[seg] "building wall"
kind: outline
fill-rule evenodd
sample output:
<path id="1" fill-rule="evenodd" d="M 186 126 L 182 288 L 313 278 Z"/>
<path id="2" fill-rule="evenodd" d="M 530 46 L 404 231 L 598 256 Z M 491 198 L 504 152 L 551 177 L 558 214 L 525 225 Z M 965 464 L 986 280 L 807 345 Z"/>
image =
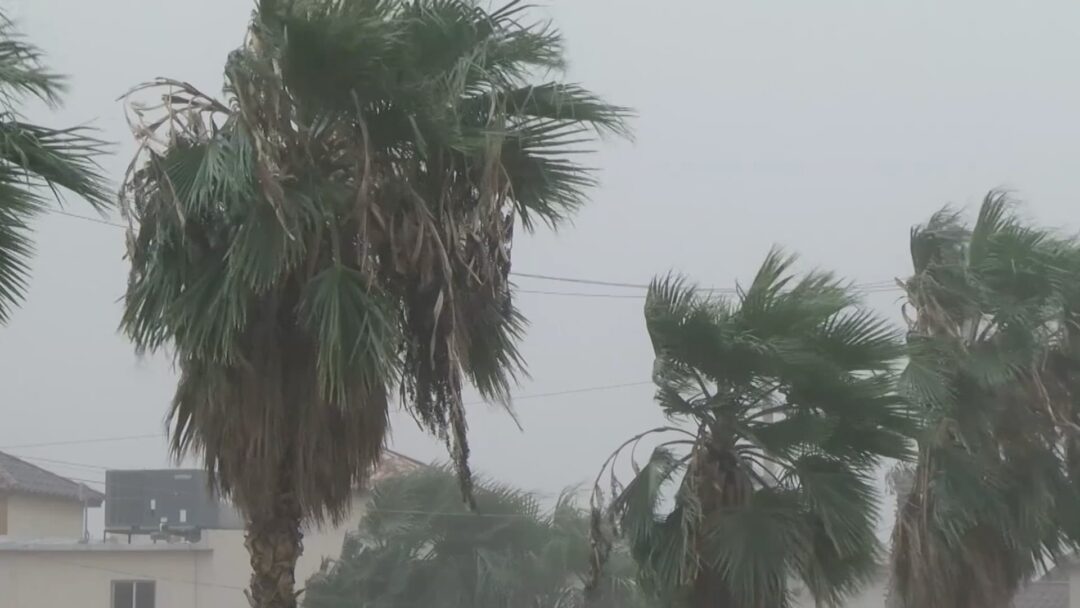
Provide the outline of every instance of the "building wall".
<path id="1" fill-rule="evenodd" d="M 82 539 L 84 522 L 83 507 L 80 503 L 67 500 L 18 494 L 13 494 L 6 497 L 7 515 L 7 536 L 18 539 L 53 538 Z"/>
<path id="2" fill-rule="evenodd" d="M 249 556 L 244 545 L 244 532 L 240 530 L 213 530 L 203 532 L 203 541 L 212 552 L 200 563 L 199 580 L 205 583 L 200 589 L 199 607 L 211 606 L 215 608 L 249 608 L 242 592 L 231 588 L 244 588 L 248 585 L 251 572 Z M 313 574 L 318 571 L 324 559 L 335 559 L 339 557 L 346 533 L 357 531 L 363 510 L 355 507 L 349 517 L 339 526 L 312 527 L 304 532 L 304 552 L 297 564 L 296 571 L 296 585 L 299 590 Z"/>
<path id="3" fill-rule="evenodd" d="M 1070 564 L 1062 569 L 1063 580 L 1067 581 L 1070 589 L 1069 601 L 1068 608 L 1080 608 L 1080 564 Z"/>
<path id="4" fill-rule="evenodd" d="M 198 563 L 207 553 L 196 551 L 147 552 L 129 551 L 20 551 L 0 551 L 0 608 L 53 608 L 63 606 L 79 606 L 107 608 L 111 605 L 111 585 L 113 580 L 154 580 L 156 584 L 156 608 L 212 608 L 218 605 L 213 603 L 197 604 Z"/>
<path id="5" fill-rule="evenodd" d="M 135 538 L 133 546 L 116 536 L 117 543 L 80 545 L 75 542 L 81 535 L 81 508 L 73 521 L 80 523 L 76 530 L 70 522 L 75 512 L 50 504 L 36 505 L 31 502 L 19 502 L 20 526 L 52 531 L 40 537 L 58 538 L 56 523 L 67 530 L 72 543 L 46 551 L 0 550 L 0 608 L 52 608 L 63 606 L 109 607 L 112 580 L 155 580 L 157 608 L 250 608 L 243 591 L 249 583 L 250 565 L 242 530 L 205 530 L 201 543 L 194 545 L 152 545 L 146 537 Z M 305 551 L 296 568 L 297 587 L 302 588 L 309 577 L 318 570 L 324 558 L 338 558 L 346 533 L 356 530 L 362 512 L 358 508 L 341 526 L 308 529 L 304 534 Z M 35 505 L 44 511 L 39 517 L 28 517 L 25 511 Z"/>

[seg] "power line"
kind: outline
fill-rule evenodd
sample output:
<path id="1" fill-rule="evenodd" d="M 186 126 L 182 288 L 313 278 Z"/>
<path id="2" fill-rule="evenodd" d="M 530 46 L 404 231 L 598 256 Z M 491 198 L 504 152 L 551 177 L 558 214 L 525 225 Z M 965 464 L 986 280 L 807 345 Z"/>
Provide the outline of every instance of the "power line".
<path id="1" fill-rule="evenodd" d="M 574 292 L 566 292 L 522 289 L 516 289 L 514 293 L 519 293 L 543 295 L 571 297 L 618 299 L 644 300 L 646 296 L 643 294 L 614 294 L 596 293 Z"/>
<path id="2" fill-rule="evenodd" d="M 646 294 L 606 294 L 600 293 L 594 294 L 586 292 L 551 292 L 540 289 L 514 289 L 514 293 L 521 294 L 533 294 L 543 296 L 558 296 L 578 298 L 594 298 L 611 299 L 642 300 L 646 298 Z M 868 284 L 864 285 L 854 285 L 864 294 L 884 294 L 902 291 L 899 285 L 883 283 L 879 285 Z M 705 289 L 705 291 L 713 293 L 721 293 L 716 289 Z M 722 293 L 730 295 L 729 292 Z"/>
<path id="3" fill-rule="evenodd" d="M 650 286 L 646 284 L 637 284 L 616 282 L 597 280 L 572 278 L 530 273 L 511 272 L 510 275 L 524 278 L 580 284 L 639 289 L 648 289 Z"/>
<path id="4" fill-rule="evenodd" d="M 0 450 L 9 450 L 72 445 L 102 443 L 153 438 L 162 438 L 167 437 L 164 433 L 115 437 L 92 438 L 62 441 L 57 441 L 0 446 Z M 634 386 L 651 385 L 651 381 L 633 382 L 587 387 L 550 392 L 524 395 L 511 397 L 511 401 L 519 401 L 558 396 L 612 390 Z M 465 405 L 478 405 L 484 403 L 483 401 L 471 401 Z M 54 461 L 58 464 L 74 464 L 68 462 Z M 42 461 L 49 461 L 44 458 L 36 458 Z"/>
<path id="5" fill-rule="evenodd" d="M 391 509 L 366 506 L 362 510 L 364 514 L 373 513 L 409 515 L 428 515 L 454 517 L 523 518 L 531 517 L 530 515 L 518 513 L 488 513 L 464 511 L 442 511 L 403 509 Z M 203 496 L 203 493 L 190 490 L 177 490 L 173 488 L 159 487 L 158 490 L 170 492 L 172 496 Z M 102 486 L 106 486 L 105 481 L 76 477 L 64 477 L 68 480 Z M 130 484 L 112 484 L 112 489 L 124 488 L 132 490 L 146 490 L 147 486 Z M 112 496 L 115 499 L 147 498 L 143 495 L 136 496 Z M 539 496 L 543 493 L 535 492 L 524 492 L 533 496 Z"/>
<path id="6" fill-rule="evenodd" d="M 636 386 L 650 385 L 655 384 L 651 381 L 634 382 L 608 385 L 573 389 L 514 397 L 510 400 L 515 401 L 519 401 L 574 394 L 578 394 L 611 390 Z M 473 401 L 465 405 L 477 405 L 483 403 L 482 401 Z"/>
<path id="7" fill-rule="evenodd" d="M 540 280 L 588 285 L 648 290 L 651 286 L 647 284 L 616 282 L 601 280 L 574 278 L 540 274 L 516 272 L 510 272 L 511 276 Z M 856 283 L 851 286 L 861 290 L 873 290 L 883 288 L 896 288 L 894 280 L 883 280 L 863 283 Z M 698 290 L 705 292 L 734 294 L 739 292 L 734 288 L 706 287 Z M 591 297 L 597 294 L 583 294 Z M 561 293 L 557 295 L 572 295 Z"/>
<path id="8" fill-rule="evenodd" d="M 49 208 L 48 211 L 59 215 L 81 220 L 120 228 L 126 228 L 125 225 L 104 219 L 81 215 L 54 208 Z"/>
<path id="9" fill-rule="evenodd" d="M 627 388 L 639 386 L 652 385 L 653 381 L 638 381 L 625 383 L 613 384 L 525 395 L 512 398 L 512 401 L 521 401 L 577 394 L 582 394 Z M 68 442 L 56 442 L 33 444 L 25 444 L 21 446 L 7 446 L 1 449 L 17 449 L 21 447 L 37 447 L 57 445 L 66 445 L 103 442 L 138 438 L 163 437 L 159 434 L 113 438 L 106 438 L 79 440 Z M 113 470 L 109 467 L 35 456 L 29 456 L 19 455 L 18 457 L 26 460 L 85 469 L 90 470 L 104 471 Z M 103 481 L 99 480 L 65 476 L 69 480 L 100 485 L 106 485 Z M 464 405 L 477 405 L 486 403 L 482 401 L 472 401 Z"/>
<path id="10" fill-rule="evenodd" d="M 148 438 L 160 438 L 165 436 L 164 432 L 151 435 L 129 435 L 121 437 L 102 437 L 86 438 L 86 440 L 75 440 L 55 442 L 47 442 L 28 444 L 21 444 L 0 446 L 0 449 L 25 449 L 33 447 L 50 447 L 64 445 L 97 444 L 101 444 L 113 442 L 122 442 L 140 440 L 148 440 Z"/>
<path id="11" fill-rule="evenodd" d="M 647 284 L 577 278 L 533 273 L 511 272 L 510 276 L 532 279 L 585 285 L 646 290 L 651 286 Z M 518 289 L 517 292 L 544 295 L 617 299 L 641 299 L 645 296 L 610 294 L 599 294 Z M 870 293 L 899 290 L 894 281 L 888 280 L 853 284 L 854 288 Z M 102 219 L 77 214 L 50 207 L 47 211 L 67 217 L 119 228 L 126 229 L 126 225 Z M 736 288 L 706 287 L 699 290 L 706 292 L 729 294 L 737 293 Z"/>
<path id="12" fill-rule="evenodd" d="M 98 465 L 87 464 L 34 456 L 25 456 L 19 455 L 19 459 L 45 463 L 92 470 L 106 471 L 111 470 L 111 468 Z"/>

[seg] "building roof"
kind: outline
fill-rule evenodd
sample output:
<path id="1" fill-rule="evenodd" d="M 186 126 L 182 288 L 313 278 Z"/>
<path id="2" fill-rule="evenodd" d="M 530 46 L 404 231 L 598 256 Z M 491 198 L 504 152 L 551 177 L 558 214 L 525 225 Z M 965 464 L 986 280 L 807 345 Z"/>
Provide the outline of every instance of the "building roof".
<path id="1" fill-rule="evenodd" d="M 100 506 L 104 498 L 103 494 L 84 485 L 63 477 L 4 452 L 0 452 L 0 492 L 37 495 L 69 500 L 94 506 Z"/>
<path id="2" fill-rule="evenodd" d="M 60 476 L 9 454 L 0 451 L 0 492 L 28 494 L 67 499 L 96 507 L 101 505 L 105 498 L 103 494 L 85 485 Z M 418 469 L 428 465 L 391 450 L 385 450 L 371 480 L 375 482 Z"/>
<path id="3" fill-rule="evenodd" d="M 371 478 L 371 482 L 378 482 L 399 475 L 414 471 L 429 465 L 394 451 L 386 449 L 383 453 L 379 463 L 376 467 Z"/>

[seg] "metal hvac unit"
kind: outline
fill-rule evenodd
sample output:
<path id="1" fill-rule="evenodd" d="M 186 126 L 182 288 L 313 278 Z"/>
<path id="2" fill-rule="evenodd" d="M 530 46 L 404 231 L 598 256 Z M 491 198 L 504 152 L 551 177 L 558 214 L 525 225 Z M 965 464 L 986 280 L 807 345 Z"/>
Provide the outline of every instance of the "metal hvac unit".
<path id="1" fill-rule="evenodd" d="M 134 535 L 169 535 L 197 539 L 201 530 L 214 529 L 236 529 L 242 527 L 242 523 L 231 505 L 217 497 L 210 489 L 206 472 L 198 469 L 185 470 L 169 469 L 165 470 L 111 470 L 106 472 L 105 525 L 106 532 Z"/>

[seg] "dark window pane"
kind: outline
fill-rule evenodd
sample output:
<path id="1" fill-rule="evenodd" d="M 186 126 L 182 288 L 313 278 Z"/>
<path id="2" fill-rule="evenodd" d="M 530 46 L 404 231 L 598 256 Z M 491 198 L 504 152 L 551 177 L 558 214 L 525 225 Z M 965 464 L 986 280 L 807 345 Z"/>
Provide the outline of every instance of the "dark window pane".
<path id="1" fill-rule="evenodd" d="M 114 581 L 112 584 L 112 608 L 134 608 L 134 589 L 133 583 L 126 581 Z"/>
<path id="2" fill-rule="evenodd" d="M 135 608 L 155 608 L 156 590 L 156 586 L 154 581 L 141 581 L 136 583 L 135 596 Z"/>

